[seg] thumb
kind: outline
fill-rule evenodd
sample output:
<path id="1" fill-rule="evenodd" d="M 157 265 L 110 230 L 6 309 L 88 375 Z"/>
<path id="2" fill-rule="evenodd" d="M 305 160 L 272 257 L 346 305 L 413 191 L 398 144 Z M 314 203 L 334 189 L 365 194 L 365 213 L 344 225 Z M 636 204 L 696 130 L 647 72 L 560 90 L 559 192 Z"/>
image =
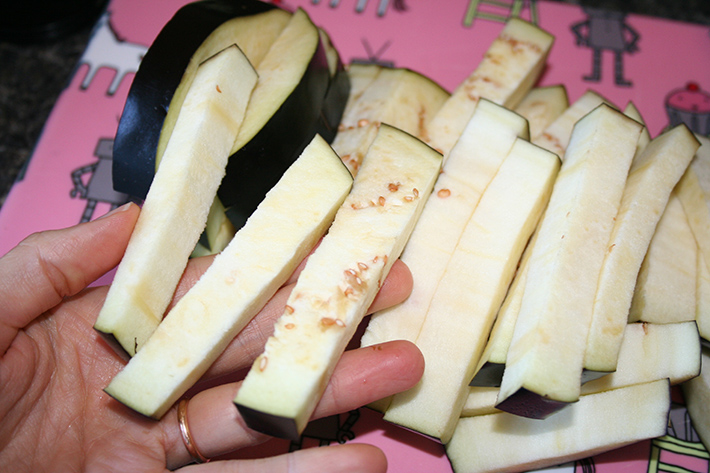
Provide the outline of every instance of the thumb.
<path id="1" fill-rule="evenodd" d="M 18 332 L 38 316 L 61 302 L 64 297 L 74 295 L 117 265 L 122 257 L 139 213 L 138 205 L 129 203 L 96 220 L 65 229 L 41 232 L 30 235 L 0 259 L 0 298 L 3 302 L 3 309 L 0 315 L 0 356 L 5 353 Z"/>

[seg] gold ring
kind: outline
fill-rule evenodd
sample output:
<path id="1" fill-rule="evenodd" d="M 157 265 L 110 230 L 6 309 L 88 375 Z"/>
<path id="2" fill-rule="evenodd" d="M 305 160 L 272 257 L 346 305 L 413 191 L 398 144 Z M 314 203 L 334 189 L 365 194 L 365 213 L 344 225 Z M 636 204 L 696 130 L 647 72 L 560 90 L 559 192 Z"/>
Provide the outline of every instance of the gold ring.
<path id="1" fill-rule="evenodd" d="M 197 447 L 191 435 L 191 432 L 187 420 L 187 410 L 188 400 L 184 399 L 179 402 L 177 413 L 178 417 L 178 422 L 183 442 L 188 452 L 195 462 L 200 463 L 208 463 L 210 460 L 201 453 Z"/>

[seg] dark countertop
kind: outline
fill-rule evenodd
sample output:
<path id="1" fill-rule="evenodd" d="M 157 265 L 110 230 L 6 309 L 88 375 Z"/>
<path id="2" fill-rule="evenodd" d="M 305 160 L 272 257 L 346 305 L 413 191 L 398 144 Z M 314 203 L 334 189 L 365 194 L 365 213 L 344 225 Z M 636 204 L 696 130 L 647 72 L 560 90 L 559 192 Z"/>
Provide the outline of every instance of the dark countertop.
<path id="1" fill-rule="evenodd" d="M 88 41 L 91 27 L 87 26 L 53 41 L 33 44 L 15 44 L 0 40 L 0 207 L 15 178 L 30 155 L 56 99 L 71 75 Z M 710 0 L 686 0 L 673 2 L 666 0 L 604 0 L 600 1 L 580 0 L 564 0 L 568 3 L 597 6 L 605 8 L 690 22 L 710 25 Z"/>

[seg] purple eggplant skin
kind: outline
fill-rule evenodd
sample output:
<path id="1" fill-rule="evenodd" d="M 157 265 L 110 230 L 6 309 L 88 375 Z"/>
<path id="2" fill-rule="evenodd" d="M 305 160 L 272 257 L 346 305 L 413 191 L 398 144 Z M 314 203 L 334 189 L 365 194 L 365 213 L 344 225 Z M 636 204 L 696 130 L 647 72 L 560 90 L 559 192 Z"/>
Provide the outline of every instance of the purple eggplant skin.
<path id="1" fill-rule="evenodd" d="M 348 73 L 338 56 L 336 72 L 331 79 L 325 98 L 320 119 L 316 130 L 328 143 L 332 143 L 337 133 L 350 92 L 350 81 Z"/>
<path id="2" fill-rule="evenodd" d="M 194 53 L 212 31 L 225 22 L 236 17 L 253 15 L 277 8 L 275 5 L 256 0 L 203 0 L 183 6 L 163 28 L 147 52 L 133 80 L 119 124 L 113 148 L 113 184 L 116 191 L 123 192 L 141 200 L 145 199 L 155 171 L 155 157 L 161 130 L 172 98 Z"/>
<path id="3" fill-rule="evenodd" d="M 298 442 L 301 438 L 301 434 L 298 430 L 294 419 L 286 417 L 265 413 L 236 403 L 238 411 L 249 428 L 258 432 L 274 437 Z"/>
<path id="4" fill-rule="evenodd" d="M 293 91 L 275 112 L 262 129 L 247 143 L 230 157 L 226 170 L 226 174 L 216 194 L 226 209 L 226 214 L 236 229 L 240 229 L 268 192 L 278 181 L 286 170 L 298 157 L 312 139 L 318 128 L 330 81 L 330 75 L 324 46 L 320 40 L 308 67 Z"/>
<path id="5" fill-rule="evenodd" d="M 283 138 L 273 139 L 269 138 L 272 129 L 263 130 L 245 146 L 247 159 L 240 159 L 240 152 L 235 153 L 230 159 L 227 169 L 227 174 L 218 192 L 218 196 L 227 209 L 225 213 L 236 229 L 241 228 L 268 192 L 316 134 L 320 134 L 328 143 L 332 143 L 337 133 L 350 92 L 350 78 L 338 54 L 335 70 L 331 77 L 329 73 L 327 86 L 323 90 L 324 68 L 328 71 L 326 48 L 322 40 L 305 76 L 310 85 L 301 82 L 267 126 L 274 126 L 273 132 L 280 133 Z M 314 127 L 309 134 L 305 125 L 311 120 L 315 120 Z M 295 146 L 299 141 L 298 135 L 306 133 L 299 145 Z M 321 102 L 319 95 L 322 90 L 324 94 Z M 286 133 L 290 133 L 294 140 L 289 139 Z M 320 112 L 316 111 L 320 102 Z"/>

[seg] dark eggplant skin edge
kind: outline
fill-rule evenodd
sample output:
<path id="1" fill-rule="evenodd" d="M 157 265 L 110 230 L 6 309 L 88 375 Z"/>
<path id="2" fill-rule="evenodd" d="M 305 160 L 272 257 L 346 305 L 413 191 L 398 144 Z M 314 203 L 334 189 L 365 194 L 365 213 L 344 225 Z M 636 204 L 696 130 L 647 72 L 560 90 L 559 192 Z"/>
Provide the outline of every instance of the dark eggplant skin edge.
<path id="1" fill-rule="evenodd" d="M 194 53 L 212 31 L 225 22 L 236 17 L 253 15 L 275 9 L 275 5 L 256 0 L 227 1 L 223 0 L 203 0 L 182 6 L 162 29 L 145 55 L 131 85 L 115 138 L 113 152 L 113 185 L 115 190 L 143 200 L 147 194 L 155 171 L 155 157 L 161 130 L 172 98 Z"/>
<path id="2" fill-rule="evenodd" d="M 495 406 L 497 409 L 520 416 L 535 419 L 544 419 L 571 404 L 567 402 L 551 399 L 539 394 L 525 388 L 521 388 L 503 401 Z"/>
<path id="3" fill-rule="evenodd" d="M 337 70 L 331 80 L 325 99 L 320 119 L 316 129 L 316 133 L 321 135 L 328 143 L 332 143 L 337 133 L 351 89 L 349 74 L 338 56 Z"/>
<path id="4" fill-rule="evenodd" d="M 258 432 L 278 438 L 290 440 L 295 442 L 299 440 L 301 434 L 298 430 L 294 419 L 266 413 L 260 411 L 240 404 L 235 403 L 240 414 L 248 427 Z"/>
<path id="5" fill-rule="evenodd" d="M 104 332 L 95 328 L 93 329 L 99 334 L 102 339 L 124 362 L 128 362 L 130 360 L 131 356 L 124 348 L 122 344 L 118 340 L 113 333 Z"/>
<path id="6" fill-rule="evenodd" d="M 334 64 L 330 64 L 332 69 L 329 87 L 325 99 L 320 119 L 315 132 L 325 139 L 329 144 L 333 142 L 338 131 L 351 91 L 350 76 L 337 49 L 333 43 L 331 38 L 327 31 L 320 29 L 321 41 L 326 49 L 326 54 L 328 58 L 334 57 Z M 328 56 L 329 51 L 332 56 Z"/>
<path id="7" fill-rule="evenodd" d="M 475 375 L 469 384 L 469 386 L 478 387 L 500 387 L 505 366 L 506 364 L 486 362 Z"/>
<path id="8" fill-rule="evenodd" d="M 314 54 L 299 83 L 258 133 L 247 143 L 230 157 L 226 170 L 226 174 L 218 191 L 217 195 L 227 210 L 226 214 L 237 230 L 242 227 L 269 190 L 276 184 L 286 170 L 301 153 L 312 139 L 318 126 L 330 81 L 330 74 L 323 44 L 320 40 Z"/>

